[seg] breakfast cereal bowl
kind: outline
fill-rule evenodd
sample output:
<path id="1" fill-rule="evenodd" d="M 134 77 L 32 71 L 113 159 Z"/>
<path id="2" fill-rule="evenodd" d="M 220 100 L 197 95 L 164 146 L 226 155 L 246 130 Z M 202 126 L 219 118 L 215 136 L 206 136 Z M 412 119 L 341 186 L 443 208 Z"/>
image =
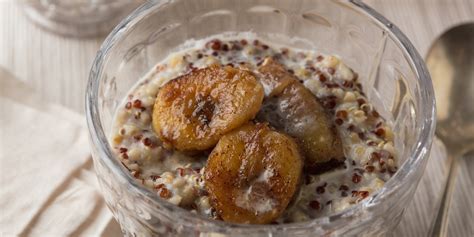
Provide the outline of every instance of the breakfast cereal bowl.
<path id="1" fill-rule="evenodd" d="M 151 1 L 143 5 L 118 25 L 105 41 L 97 55 L 90 74 L 86 98 L 86 110 L 95 169 L 105 200 L 121 227 L 124 234 L 130 236 L 174 235 L 179 236 L 261 236 L 377 235 L 390 232 L 398 223 L 413 194 L 422 175 L 428 158 L 435 128 L 433 90 L 429 75 L 421 58 L 408 40 L 399 29 L 369 7 L 358 1 L 316 1 L 312 0 L 292 1 L 183 1 Z M 272 45 L 284 45 L 293 50 L 310 50 L 319 52 L 323 55 L 333 54 L 340 60 L 358 74 L 358 82 L 365 93 L 361 93 L 387 122 L 393 132 L 393 148 L 396 152 L 399 165 L 381 187 L 348 206 L 329 213 L 298 221 L 283 221 L 271 224 L 239 224 L 212 219 L 184 209 L 160 197 L 160 193 L 146 187 L 146 179 L 137 179 L 139 174 L 132 172 L 119 156 L 113 141 L 114 127 L 118 111 L 129 103 L 126 98 L 133 97 L 130 90 L 152 70 L 159 68 L 156 64 L 179 50 L 190 40 L 211 40 L 216 35 L 236 35 L 240 33 L 259 39 L 254 45 L 268 41 L 270 46 L 257 46 L 272 49 Z M 148 112 L 150 108 L 141 107 L 141 102 L 127 105 Z M 308 83 L 302 80 L 303 84 L 309 88 Z"/>

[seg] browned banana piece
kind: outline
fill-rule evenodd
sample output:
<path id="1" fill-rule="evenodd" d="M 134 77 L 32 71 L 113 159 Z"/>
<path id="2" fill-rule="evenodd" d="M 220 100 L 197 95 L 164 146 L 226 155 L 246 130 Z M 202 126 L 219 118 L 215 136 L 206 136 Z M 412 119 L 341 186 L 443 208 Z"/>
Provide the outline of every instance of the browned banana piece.
<path id="1" fill-rule="evenodd" d="M 224 134 L 243 125 L 255 117 L 261 106 L 264 95 L 263 88 L 252 73 L 230 67 L 212 66 L 197 70 L 172 80 L 165 84 L 159 91 L 154 106 L 152 120 L 153 129 L 166 147 L 184 151 L 199 151 L 208 149 L 213 147 Z"/>
<path id="2" fill-rule="evenodd" d="M 305 157 L 305 168 L 311 173 L 319 173 L 327 170 L 342 163 L 344 159 L 344 154 L 341 140 L 324 109 L 315 96 L 279 63 L 271 58 L 267 58 L 258 70 L 263 78 L 259 79 L 265 88 L 272 88 L 270 95 L 265 99 L 262 110 L 259 113 L 258 117 L 268 122 L 274 127 L 283 131 L 297 139 L 297 141 L 304 153 Z"/>
<path id="3" fill-rule="evenodd" d="M 296 191 L 302 174 L 303 162 L 296 143 L 292 138 L 282 133 L 272 130 L 265 124 L 255 124 L 250 123 L 223 136 L 211 153 L 204 171 L 206 188 L 209 194 L 212 206 L 220 217 L 225 221 L 237 223 L 265 224 L 276 220 L 285 210 Z"/>

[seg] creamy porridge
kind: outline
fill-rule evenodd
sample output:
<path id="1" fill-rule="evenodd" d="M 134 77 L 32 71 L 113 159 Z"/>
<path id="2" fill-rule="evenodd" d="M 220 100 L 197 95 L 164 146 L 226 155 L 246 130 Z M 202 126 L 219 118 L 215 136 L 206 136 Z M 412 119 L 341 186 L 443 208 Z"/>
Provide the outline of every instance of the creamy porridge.
<path id="1" fill-rule="evenodd" d="M 226 156 L 226 144 L 248 144 L 237 134 L 253 134 L 253 130 L 263 131 L 254 133 L 272 140 L 274 144 L 264 144 L 266 151 L 277 155 L 296 157 L 292 165 L 269 163 L 274 169 L 268 169 L 267 164 L 242 189 L 243 194 L 231 197 L 236 208 L 252 210 L 257 218 L 261 215 L 262 223 L 283 223 L 304 221 L 341 211 L 361 201 L 380 189 L 397 170 L 397 155 L 393 145 L 394 138 L 391 128 L 366 98 L 356 73 L 344 64 L 338 57 L 271 44 L 249 35 L 244 38 L 218 36 L 190 43 L 160 62 L 133 88 L 115 114 L 111 143 L 124 167 L 141 183 L 169 202 L 196 213 L 215 219 L 222 219 L 233 222 L 260 223 L 246 218 L 247 214 L 236 217 L 244 220 L 235 220 L 226 216 L 226 205 L 215 200 L 221 198 L 208 191 L 220 189 L 218 180 L 223 178 L 205 169 L 209 159 L 217 159 Z M 238 117 L 233 127 L 223 128 L 212 135 L 200 134 L 187 140 L 196 141 L 191 145 L 173 137 L 183 134 L 168 132 L 168 128 L 154 125 L 154 108 L 160 89 L 175 78 L 192 83 L 204 83 L 192 78 L 213 73 L 217 79 L 225 76 L 249 79 L 244 86 L 238 81 L 233 81 L 236 88 L 244 88 L 239 98 L 261 102 L 252 104 L 244 100 L 235 109 L 252 124 L 243 126 Z M 274 197 L 251 197 L 248 193 L 256 190 L 260 183 L 276 182 L 269 186 Z M 207 117 L 207 101 L 197 102 L 199 122 L 208 124 L 217 117 Z M 304 164 L 298 174 L 275 178 L 287 169 L 297 169 L 299 160 Z M 290 196 L 274 191 L 276 187 L 288 190 L 295 189 Z M 291 150 L 278 153 L 279 145 L 281 141 Z M 216 88 L 228 86 L 226 80 L 215 82 Z M 208 165 L 214 169 L 222 168 L 217 163 Z M 283 209 L 279 212 L 264 216 L 274 209 Z M 314 132 L 322 135 L 308 139 Z M 170 86 L 166 95 L 175 93 Z M 222 99 L 231 97 L 221 94 Z M 232 107 L 232 101 L 227 101 L 228 105 Z M 329 155 L 322 158 L 319 153 Z M 157 134 L 157 126 L 162 133 Z M 238 93 L 233 89 L 231 95 Z M 269 156 L 265 153 L 262 160 Z M 255 78 L 258 84 L 253 85 Z"/>

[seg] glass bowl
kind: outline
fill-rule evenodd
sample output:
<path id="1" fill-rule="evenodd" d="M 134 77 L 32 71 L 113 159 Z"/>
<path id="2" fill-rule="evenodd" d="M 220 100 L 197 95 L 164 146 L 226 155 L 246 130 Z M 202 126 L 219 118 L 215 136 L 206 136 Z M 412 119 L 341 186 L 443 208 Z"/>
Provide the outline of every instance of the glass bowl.
<path id="1" fill-rule="evenodd" d="M 144 2 L 144 0 L 21 0 L 24 11 L 28 18 L 41 27 L 49 31 L 66 36 L 77 37 L 93 37 L 108 33 L 112 30 L 114 26 L 134 9 Z"/>
<path id="2" fill-rule="evenodd" d="M 106 201 L 120 225 L 124 234 L 130 236 L 168 235 L 187 236 L 285 236 L 376 235 L 390 232 L 399 222 L 404 211 L 410 202 L 426 165 L 433 137 L 435 124 L 435 104 L 431 80 L 422 59 L 409 41 L 398 28 L 372 9 L 359 1 L 336 1 L 300 0 L 296 1 L 252 0 L 231 1 L 217 0 L 199 0 L 193 1 L 177 0 L 161 1 L 148 1 L 120 23 L 106 39 L 97 55 L 91 71 L 86 94 L 86 110 L 95 168 Z M 377 109 L 392 125 L 396 135 L 395 144 L 399 154 L 401 164 L 399 170 L 378 192 L 344 211 L 306 222 L 276 225 L 255 225 L 233 224 L 207 219 L 170 204 L 136 182 L 114 155 L 108 141 L 113 117 L 117 107 L 123 100 L 131 87 L 156 64 L 185 41 L 192 38 L 198 39 L 224 32 L 243 32 L 251 31 L 266 40 L 278 43 L 282 39 L 281 35 L 303 39 L 284 42 L 293 48 L 314 49 L 320 52 L 339 55 L 343 61 L 357 72 L 367 95 Z"/>

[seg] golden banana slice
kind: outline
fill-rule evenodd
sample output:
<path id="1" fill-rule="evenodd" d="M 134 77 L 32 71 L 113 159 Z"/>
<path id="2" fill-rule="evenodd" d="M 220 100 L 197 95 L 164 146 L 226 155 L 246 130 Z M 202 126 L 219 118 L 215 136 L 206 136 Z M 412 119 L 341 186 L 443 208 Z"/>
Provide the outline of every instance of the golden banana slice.
<path id="1" fill-rule="evenodd" d="M 286 87 L 290 84 L 295 80 L 294 76 L 287 72 L 283 67 L 283 66 L 270 57 L 266 57 L 262 65 L 257 69 L 260 74 L 259 80 L 262 84 L 265 90 L 266 96 L 271 97 L 280 94 L 283 90 Z"/>
<path id="2" fill-rule="evenodd" d="M 341 140 L 324 109 L 314 95 L 292 75 L 286 71 L 282 65 L 268 57 L 258 69 L 263 76 L 260 80 L 265 88 L 272 88 L 270 96 L 265 99 L 263 107 L 258 116 L 264 120 L 269 122 L 272 126 L 285 132 L 296 139 L 305 155 L 305 168 L 311 173 L 319 173 L 338 165 L 344 160 L 344 154 Z"/>
<path id="3" fill-rule="evenodd" d="M 210 196 L 212 206 L 223 220 L 236 223 L 265 224 L 275 220 L 281 215 L 296 192 L 301 176 L 303 165 L 302 158 L 299 153 L 297 145 L 291 137 L 272 130 L 265 124 L 247 124 L 238 129 L 231 132 L 222 137 L 209 156 L 204 175 L 206 188 Z"/>
<path id="4" fill-rule="evenodd" d="M 264 95 L 262 86 L 250 72 L 229 67 L 222 67 L 214 65 L 206 68 L 197 70 L 172 80 L 164 85 L 159 91 L 153 109 L 152 124 L 155 131 L 166 147 L 184 151 L 196 151 L 209 149 L 217 143 L 221 136 L 254 118 L 261 106 Z"/>

